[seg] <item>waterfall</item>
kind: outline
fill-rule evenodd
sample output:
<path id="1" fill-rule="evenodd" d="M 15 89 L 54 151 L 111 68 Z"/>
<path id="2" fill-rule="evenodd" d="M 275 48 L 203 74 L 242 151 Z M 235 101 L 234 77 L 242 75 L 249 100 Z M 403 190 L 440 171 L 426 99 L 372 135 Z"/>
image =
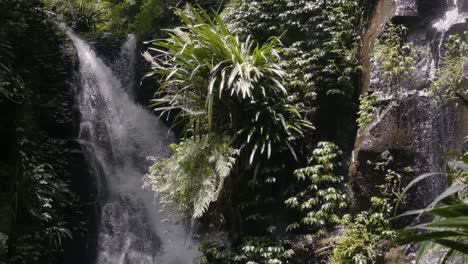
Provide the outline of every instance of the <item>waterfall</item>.
<path id="1" fill-rule="evenodd" d="M 121 68 L 114 71 L 101 60 L 86 42 L 69 30 L 66 31 L 68 35 L 75 45 L 79 59 L 79 67 L 76 96 L 76 100 L 81 116 L 79 139 L 97 178 L 98 186 L 98 202 L 101 208 L 97 238 L 97 264 L 189 264 L 199 254 L 189 232 L 181 218 L 167 210 L 162 211 L 154 193 L 142 189 L 142 177 L 149 165 L 146 156 L 163 157 L 168 155 L 167 150 L 173 137 L 154 115 L 136 103 L 125 86 L 130 85 L 134 78 L 133 67 L 136 38 L 130 35 L 122 48 L 121 57 L 117 61 Z"/>
<path id="2" fill-rule="evenodd" d="M 115 72 L 119 77 L 122 83 L 122 87 L 124 88 L 128 95 L 129 95 L 133 98 L 132 88 L 134 88 L 135 82 L 135 69 L 136 49 L 137 39 L 134 34 L 129 34 L 125 42 L 121 48 L 119 57 L 112 67 L 115 71 Z"/>
<path id="3" fill-rule="evenodd" d="M 440 34 L 440 38 L 438 46 L 438 56 L 437 60 L 438 60 L 437 66 L 439 66 L 442 55 L 444 41 L 446 37 L 446 33 L 448 32 L 450 28 L 456 24 L 465 23 L 465 21 L 468 17 L 466 13 L 461 12 L 458 4 L 458 0 L 450 0 L 453 2 L 448 4 L 448 8 L 445 13 L 443 17 L 436 21 L 432 24 L 433 28 L 437 30 Z"/>

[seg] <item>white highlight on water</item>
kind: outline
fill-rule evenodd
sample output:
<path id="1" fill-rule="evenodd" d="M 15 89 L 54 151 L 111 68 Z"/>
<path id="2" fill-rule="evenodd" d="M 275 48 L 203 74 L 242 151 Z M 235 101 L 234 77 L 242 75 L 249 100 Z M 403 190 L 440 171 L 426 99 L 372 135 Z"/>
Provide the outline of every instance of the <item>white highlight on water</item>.
<path id="1" fill-rule="evenodd" d="M 445 13 L 443 18 L 440 19 L 433 24 L 433 28 L 434 28 L 439 32 L 445 32 L 449 30 L 453 25 L 460 23 L 464 23 L 466 18 L 467 18 L 467 14 L 465 13 L 460 12 L 458 4 L 458 0 L 452 0 L 452 4 L 448 7 L 448 9 Z"/>
<path id="2" fill-rule="evenodd" d="M 445 40 L 446 34 L 452 26 L 456 25 L 454 24 L 464 23 L 468 17 L 468 14 L 460 11 L 458 4 L 458 0 L 451 0 L 452 2 L 448 7 L 447 11 L 445 12 L 444 17 L 438 20 L 432 24 L 433 28 L 440 32 L 440 38 L 438 46 L 438 63 L 434 69 L 438 67 L 440 63 L 442 57 L 443 45 Z"/>
<path id="3" fill-rule="evenodd" d="M 134 77 L 132 69 L 116 70 L 120 77 L 104 63 L 87 43 L 68 29 L 67 32 L 77 49 L 79 60 L 79 84 L 77 88 L 77 102 L 81 115 L 80 133 L 79 138 L 85 147 L 87 156 L 99 179 L 101 213 L 98 234 L 97 264 L 189 264 L 199 253 L 183 221 L 177 216 L 166 211 L 161 213 L 161 207 L 154 199 L 154 193 L 142 189 L 142 178 L 148 166 L 146 156 L 162 157 L 167 155 L 168 144 L 172 141 L 172 137 L 156 117 L 133 101 L 122 83 L 129 86 Z M 134 52 L 136 39 L 130 35 L 122 49 L 121 55 L 128 57 L 119 59 L 122 69 L 125 69 L 125 65 L 132 67 L 135 59 Z"/>

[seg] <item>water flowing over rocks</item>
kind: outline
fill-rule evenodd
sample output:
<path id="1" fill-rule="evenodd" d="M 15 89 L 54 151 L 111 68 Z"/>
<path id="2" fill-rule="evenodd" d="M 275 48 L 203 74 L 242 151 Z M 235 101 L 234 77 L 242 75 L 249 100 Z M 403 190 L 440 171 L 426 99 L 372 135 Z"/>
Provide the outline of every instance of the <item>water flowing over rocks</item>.
<path id="1" fill-rule="evenodd" d="M 128 36 L 120 51 L 120 57 L 112 67 L 108 66 L 85 41 L 69 30 L 66 31 L 76 47 L 79 59 L 79 69 L 77 73 L 76 102 L 81 115 L 79 139 L 85 150 L 86 156 L 96 178 L 98 189 L 98 201 L 100 214 L 97 235 L 96 264 L 151 264 L 155 263 L 180 264 L 190 263 L 199 253 L 184 220 L 169 210 L 161 210 L 156 194 L 142 189 L 142 178 L 149 164 L 146 157 L 151 156 L 158 158 L 168 155 L 168 145 L 173 141 L 173 137 L 159 120 L 145 108 L 136 103 L 131 92 L 135 76 L 134 70 L 136 39 L 132 34 Z"/>
<path id="2" fill-rule="evenodd" d="M 369 208 L 370 197 L 378 193 L 375 185 L 384 183 L 385 173 L 375 170 L 374 162 L 386 162 L 388 168 L 398 172 L 403 175 L 403 184 L 424 173 L 444 171 L 443 153 L 460 152 L 467 149 L 465 138 L 468 133 L 468 113 L 465 107 L 454 102 L 445 102 L 425 92 L 429 87 L 437 69 L 445 40 L 455 28 L 464 27 L 466 16 L 461 10 L 465 3 L 440 0 L 436 1 L 394 1 L 381 0 L 364 35 L 364 44 L 360 59 L 369 64 L 363 63 L 363 73 L 361 94 L 376 93 L 382 94 L 379 112 L 373 123 L 366 128 L 358 131 L 350 167 L 350 190 L 353 201 L 352 210 L 357 211 Z M 415 70 L 401 86 L 400 91 L 384 82 L 384 78 L 378 73 L 379 65 L 371 60 L 377 38 L 382 32 L 384 24 L 391 20 L 397 23 L 405 23 L 410 30 L 406 40 L 413 42 L 416 51 Z M 421 208 L 442 191 L 446 185 L 444 175 L 426 180 L 411 192 L 407 207 Z M 411 16 L 410 20 L 400 17 Z"/>

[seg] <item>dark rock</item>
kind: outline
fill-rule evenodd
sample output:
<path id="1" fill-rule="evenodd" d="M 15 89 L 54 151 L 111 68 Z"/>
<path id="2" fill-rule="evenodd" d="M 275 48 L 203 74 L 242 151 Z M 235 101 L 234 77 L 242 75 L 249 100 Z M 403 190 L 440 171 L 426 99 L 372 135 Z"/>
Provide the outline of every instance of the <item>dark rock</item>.
<path id="1" fill-rule="evenodd" d="M 390 161 L 386 161 L 385 168 L 395 171 L 402 175 L 403 187 L 415 177 L 424 173 L 444 171 L 444 164 L 443 153 L 460 151 L 460 143 L 456 137 L 456 131 L 462 129 L 459 122 L 463 117 L 460 107 L 445 105 L 420 92 L 406 94 L 391 103 L 368 129 L 360 131 L 355 147 L 350 173 L 350 185 L 353 201 L 352 209 L 356 211 L 365 210 L 370 207 L 370 197 L 378 195 L 379 191 L 375 186 L 384 183 L 385 172 L 376 168 L 375 164 L 383 162 L 382 153 L 388 153 L 391 157 Z M 430 178 L 414 189 L 407 206 L 420 208 L 429 202 L 445 188 L 445 178 L 443 176 Z"/>
<path id="2" fill-rule="evenodd" d="M 464 0 L 463 1 L 461 7 L 461 11 L 464 12 L 468 12 L 468 1 Z"/>

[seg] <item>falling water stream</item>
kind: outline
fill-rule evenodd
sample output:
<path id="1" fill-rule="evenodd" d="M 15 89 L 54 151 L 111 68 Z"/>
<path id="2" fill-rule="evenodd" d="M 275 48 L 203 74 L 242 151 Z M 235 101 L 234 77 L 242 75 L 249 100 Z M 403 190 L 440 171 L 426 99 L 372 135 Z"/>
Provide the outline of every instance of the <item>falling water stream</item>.
<path id="1" fill-rule="evenodd" d="M 122 48 L 121 55 L 116 61 L 115 70 L 105 64 L 85 41 L 69 30 L 66 31 L 76 47 L 79 59 L 79 67 L 77 89 L 77 103 L 81 116 L 79 139 L 82 143 L 91 166 L 97 176 L 100 211 L 99 226 L 97 230 L 97 264 L 189 264 L 199 254 L 184 221 L 175 214 L 162 210 L 153 192 L 142 190 L 142 178 L 148 166 L 146 156 L 162 157 L 168 154 L 166 150 L 172 139 L 165 126 L 152 114 L 133 100 L 129 88 L 134 78 L 133 66 L 135 58 L 135 37 L 130 34 Z"/>
<path id="2" fill-rule="evenodd" d="M 449 0 L 448 7 L 443 17 L 433 23 L 433 28 L 437 30 L 440 34 L 440 38 L 438 46 L 438 60 L 440 63 L 440 58 L 442 58 L 442 54 L 444 42 L 446 37 L 446 33 L 450 30 L 450 28 L 456 24 L 463 23 L 468 18 L 468 14 L 462 12 L 458 4 L 458 0 Z"/>

